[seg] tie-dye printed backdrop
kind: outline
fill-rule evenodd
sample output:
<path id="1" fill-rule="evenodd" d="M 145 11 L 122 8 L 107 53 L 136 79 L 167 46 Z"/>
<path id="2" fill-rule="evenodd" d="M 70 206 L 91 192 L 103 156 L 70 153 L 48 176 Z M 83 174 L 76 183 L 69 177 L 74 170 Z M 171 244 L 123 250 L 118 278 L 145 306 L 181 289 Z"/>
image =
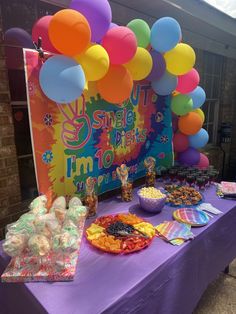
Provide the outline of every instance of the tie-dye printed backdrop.
<path id="1" fill-rule="evenodd" d="M 152 90 L 149 82 L 144 81 L 135 83 L 132 95 L 129 100 L 118 106 L 107 103 L 98 95 L 94 84 L 89 84 L 88 89 L 78 101 L 68 104 L 57 104 L 49 100 L 42 92 L 39 85 L 39 71 L 42 63 L 38 57 L 38 53 L 32 50 L 24 50 L 24 56 L 30 121 L 36 173 L 39 192 L 44 193 L 51 192 L 53 197 L 57 195 L 69 195 L 84 192 L 84 183 L 87 176 L 92 176 L 97 180 L 98 194 L 120 187 L 120 183 L 116 176 L 116 166 L 126 163 L 130 168 L 130 178 L 134 180 L 145 175 L 143 161 L 146 156 L 154 156 L 157 161 L 157 167 L 170 166 L 173 160 L 170 97 L 158 97 Z"/>

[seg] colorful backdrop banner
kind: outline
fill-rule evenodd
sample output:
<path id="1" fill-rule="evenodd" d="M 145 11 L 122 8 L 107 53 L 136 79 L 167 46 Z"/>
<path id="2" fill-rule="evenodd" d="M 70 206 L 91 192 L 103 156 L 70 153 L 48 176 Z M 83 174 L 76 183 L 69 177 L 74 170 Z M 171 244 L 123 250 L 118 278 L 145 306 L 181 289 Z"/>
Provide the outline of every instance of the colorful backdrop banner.
<path id="1" fill-rule="evenodd" d="M 173 163 L 171 112 L 170 105 L 170 96 L 158 97 L 153 91 L 149 82 L 143 81 L 135 83 L 130 99 L 119 105 L 110 104 L 101 98 L 97 91 L 94 83 L 89 83 L 87 89 L 79 99 L 69 104 L 58 104 L 48 99 L 41 90 L 39 84 L 39 72 L 43 62 L 35 50 L 24 49 L 24 54 L 26 81 L 32 142 L 36 175 L 39 193 L 51 193 L 53 198 L 60 195 L 70 196 L 74 194 L 82 194 L 85 188 L 85 181 L 88 176 L 92 176 L 96 181 L 99 194 L 118 188 L 120 184 L 116 174 L 116 167 L 125 162 L 130 169 L 130 179 L 135 180 L 146 175 L 143 162 L 146 157 L 151 156 L 155 157 L 157 161 L 157 167 L 168 167 Z"/>

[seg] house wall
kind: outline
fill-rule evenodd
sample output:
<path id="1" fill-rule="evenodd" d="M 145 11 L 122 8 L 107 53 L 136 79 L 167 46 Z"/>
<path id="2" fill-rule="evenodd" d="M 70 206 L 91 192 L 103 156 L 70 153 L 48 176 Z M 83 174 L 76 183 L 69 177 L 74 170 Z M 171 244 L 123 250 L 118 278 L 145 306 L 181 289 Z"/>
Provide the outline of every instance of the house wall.
<path id="1" fill-rule="evenodd" d="M 224 85 L 222 89 L 222 93 L 221 112 L 222 122 L 224 122 L 232 124 L 232 130 L 231 143 L 222 145 L 223 148 L 226 152 L 225 171 L 225 175 L 228 179 L 236 181 L 236 60 L 227 58 L 226 63 L 224 77 Z"/>
<path id="2" fill-rule="evenodd" d="M 1 12 L 1 6 L 0 9 L 0 237 L 2 237 L 5 225 L 13 220 L 18 211 L 18 206 L 21 201 L 18 167 L 14 134 L 14 128 L 12 118 L 12 114 L 10 102 L 10 95 L 8 79 L 8 74 L 6 66 L 4 49 L 3 44 L 3 36 Z"/>

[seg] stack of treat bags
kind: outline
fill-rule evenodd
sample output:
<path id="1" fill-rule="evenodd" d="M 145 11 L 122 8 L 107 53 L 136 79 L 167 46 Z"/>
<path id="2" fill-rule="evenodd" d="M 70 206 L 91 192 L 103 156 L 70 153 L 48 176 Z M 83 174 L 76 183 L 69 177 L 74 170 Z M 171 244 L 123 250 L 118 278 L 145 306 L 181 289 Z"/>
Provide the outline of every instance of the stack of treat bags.
<path id="1" fill-rule="evenodd" d="M 60 197 L 55 200 L 52 206 L 49 210 L 46 207 L 47 199 L 44 195 L 36 198 L 29 206 L 30 211 L 24 214 L 15 222 L 7 226 L 6 239 L 3 244 L 3 249 L 5 253 L 12 257 L 17 257 L 34 256 L 38 261 L 42 261 L 42 257 L 55 256 L 55 263 L 61 266 L 65 267 L 64 261 L 64 256 L 72 253 L 78 250 L 80 240 L 82 231 L 78 228 L 81 218 L 87 216 L 87 208 L 83 206 L 79 198 L 75 197 L 70 200 L 69 205 L 69 209 L 66 209 L 66 201 L 64 197 Z M 59 256 L 63 258 L 58 258 Z"/>
<path id="2" fill-rule="evenodd" d="M 184 243 L 186 241 L 194 238 L 194 236 L 192 232 L 191 231 L 191 226 L 183 223 L 180 223 L 176 221 L 164 221 L 164 222 L 157 226 L 156 227 L 157 232 L 159 237 L 172 244 L 173 245 L 180 245 Z"/>
<path id="3" fill-rule="evenodd" d="M 236 182 L 229 182 L 223 181 L 219 184 L 218 185 L 217 194 L 221 197 L 225 198 L 236 199 Z"/>

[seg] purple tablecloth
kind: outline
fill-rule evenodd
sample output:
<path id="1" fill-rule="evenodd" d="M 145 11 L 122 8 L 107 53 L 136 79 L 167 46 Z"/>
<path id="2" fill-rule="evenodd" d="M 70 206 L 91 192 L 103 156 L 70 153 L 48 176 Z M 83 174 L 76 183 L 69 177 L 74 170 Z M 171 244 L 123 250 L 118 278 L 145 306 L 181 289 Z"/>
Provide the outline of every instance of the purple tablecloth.
<path id="1" fill-rule="evenodd" d="M 92 248 L 84 239 L 81 249 L 76 277 L 73 282 L 58 283 L 0 284 L 0 313 L 32 313 L 69 314 L 124 313 L 147 314 L 157 313 L 164 314 L 190 314 L 193 310 L 207 286 L 236 256 L 236 210 L 234 201 L 219 199 L 215 193 L 215 188 L 211 188 L 205 194 L 205 201 L 211 203 L 225 213 L 214 217 L 206 227 L 192 229 L 196 236 L 194 240 L 178 247 L 166 243 L 160 239 L 156 238 L 150 247 L 138 253 L 124 256 L 105 254 Z M 152 216 L 141 211 L 137 205 L 137 198 L 131 203 L 122 203 L 116 199 L 107 200 L 99 204 L 99 215 L 130 211 L 144 217 L 155 225 L 172 218 L 173 208 L 165 207 L 162 213 Z M 0 251 L 0 269 L 2 272 L 9 259 Z"/>

